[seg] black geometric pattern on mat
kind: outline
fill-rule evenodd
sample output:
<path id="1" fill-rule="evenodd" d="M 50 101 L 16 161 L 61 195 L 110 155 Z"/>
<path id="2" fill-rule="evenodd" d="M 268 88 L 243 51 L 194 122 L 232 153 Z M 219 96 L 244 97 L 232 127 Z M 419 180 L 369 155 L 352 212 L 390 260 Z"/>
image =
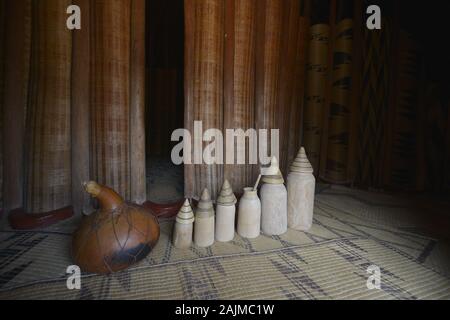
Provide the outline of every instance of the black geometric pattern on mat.
<path id="1" fill-rule="evenodd" d="M 332 251 L 349 263 L 356 267 L 361 272 L 352 272 L 356 275 L 367 281 L 368 277 L 367 272 L 367 268 L 372 265 L 377 265 L 357 252 L 359 247 L 350 241 L 338 241 L 335 243 L 339 249 L 331 248 Z M 387 269 L 380 266 L 381 278 L 380 286 L 381 290 L 394 297 L 397 299 L 408 299 L 415 300 L 417 298 L 407 290 L 394 283 L 393 279 L 399 280 L 404 282 L 405 280 L 395 274 Z"/>
<path id="2" fill-rule="evenodd" d="M 417 262 L 422 263 L 424 263 L 433 250 L 437 243 L 438 242 L 434 240 L 430 240 L 428 244 L 424 249 L 420 255 L 417 259 Z"/>
<path id="3" fill-rule="evenodd" d="M 5 243 L 12 242 L 0 249 L 0 288 L 2 288 L 31 265 L 33 261 L 29 260 L 15 267 L 11 270 L 6 271 L 9 266 L 47 238 L 47 235 L 41 236 L 37 236 L 37 234 L 33 232 L 17 232 L 12 235 L 3 241 Z"/>
<path id="4" fill-rule="evenodd" d="M 80 293 L 79 300 L 93 300 L 97 299 L 100 300 L 104 300 L 110 298 L 110 293 L 111 281 L 114 277 L 111 275 L 101 275 L 95 277 L 93 282 L 87 285 L 82 283 Z M 95 284 L 99 284 L 99 288 L 95 288 L 90 286 L 97 285 Z M 94 292 L 99 292 L 96 294 L 92 293 Z"/>
<path id="5" fill-rule="evenodd" d="M 163 259 L 162 258 L 161 263 L 166 263 L 170 261 L 172 250 L 172 242 L 170 241 L 168 241 L 164 252 Z"/>
<path id="6" fill-rule="evenodd" d="M 243 238 L 239 236 L 237 237 L 236 237 L 232 240 L 229 243 L 240 248 L 242 248 L 246 250 L 248 252 L 256 252 L 250 240 L 246 238 Z"/>
<path id="7" fill-rule="evenodd" d="M 288 256 L 283 252 L 279 252 L 278 255 L 284 263 L 281 263 L 280 261 L 269 259 L 275 268 L 284 276 L 289 280 L 291 284 L 295 286 L 299 291 L 305 295 L 307 299 L 318 299 L 317 294 L 319 294 L 323 297 L 328 295 L 312 278 L 307 275 L 307 273 L 298 266 L 298 261 L 303 262 L 295 257 Z M 280 290 L 285 294 L 287 299 L 297 299 L 302 298 L 294 292 L 289 292 L 287 288 L 280 287 Z"/>
<path id="8" fill-rule="evenodd" d="M 334 226 L 329 226 L 323 223 L 316 218 L 313 218 L 313 220 L 314 224 L 321 227 L 340 238 L 351 237 L 356 237 L 360 236 L 360 234 L 351 232 L 350 231 L 341 229 Z M 332 218 L 334 217 L 330 216 L 328 217 Z"/>
<path id="9" fill-rule="evenodd" d="M 95 298 L 95 296 L 92 292 L 88 286 L 82 284 L 79 297 L 79 300 L 94 300 Z"/>
<path id="10" fill-rule="evenodd" d="M 128 292 L 130 292 L 131 288 L 131 276 L 130 271 L 129 269 L 116 273 L 112 274 L 112 276 L 122 287 L 124 289 Z"/>
<path id="11" fill-rule="evenodd" d="M 315 243 L 318 243 L 329 240 L 329 238 L 324 237 L 312 234 L 312 233 L 305 231 L 304 234 Z"/>
<path id="12" fill-rule="evenodd" d="M 183 279 L 181 284 L 183 289 L 183 295 L 184 299 L 215 300 L 220 298 L 219 293 L 214 284 L 214 282 L 209 273 L 208 269 L 203 265 L 194 264 L 189 266 L 183 265 L 182 269 Z M 197 277 L 192 271 L 191 273 L 191 268 L 200 268 L 196 271 L 201 274 Z"/>
<path id="13" fill-rule="evenodd" d="M 0 274 L 0 288 L 1 288 L 7 284 L 8 284 L 8 282 L 12 280 L 22 272 L 30 265 L 32 264 L 32 260 L 28 262 L 20 265 L 9 271 Z"/>
<path id="14" fill-rule="evenodd" d="M 287 241 L 283 239 L 278 235 L 274 235 L 270 237 L 272 238 L 272 239 L 278 242 L 285 248 L 294 246 L 295 244 L 290 243 Z"/>
<path id="15" fill-rule="evenodd" d="M 400 249 L 399 246 L 407 246 L 397 243 L 393 243 L 384 239 L 379 238 L 362 230 L 361 227 L 391 232 L 393 234 L 402 238 L 403 237 L 393 230 L 388 230 L 382 227 L 378 227 L 372 224 L 368 225 L 357 224 L 355 223 L 350 223 L 338 217 L 330 211 L 328 213 L 332 215 L 336 220 L 348 226 L 357 232 L 361 233 L 363 237 L 374 240 L 374 241 L 388 249 L 402 256 L 415 263 L 419 263 L 420 264 L 427 269 L 432 271 L 437 274 L 449 278 L 448 276 L 439 271 L 429 267 L 422 263 L 417 259 L 406 252 Z M 430 254 L 425 251 L 431 250 L 430 244 L 428 244 L 429 247 L 424 249 L 421 255 Z M 337 213 L 339 212 L 349 214 L 349 213 L 339 208 L 333 208 Z M 323 208 L 320 209 L 324 210 Z"/>

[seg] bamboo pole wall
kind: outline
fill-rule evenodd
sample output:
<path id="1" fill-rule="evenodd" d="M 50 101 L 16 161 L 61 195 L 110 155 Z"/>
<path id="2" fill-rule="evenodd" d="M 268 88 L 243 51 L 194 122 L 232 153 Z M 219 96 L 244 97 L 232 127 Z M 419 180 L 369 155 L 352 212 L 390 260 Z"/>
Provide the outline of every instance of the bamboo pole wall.
<path id="1" fill-rule="evenodd" d="M 304 111 L 304 120 L 303 144 L 308 153 L 308 157 L 316 174 L 318 173 L 319 166 L 324 113 L 326 95 L 327 77 L 329 66 L 329 61 L 328 57 L 330 29 L 329 23 L 330 3 L 328 0 L 314 1 L 311 10 L 311 17 L 310 38 L 307 62 L 306 87 Z"/>
<path id="2" fill-rule="evenodd" d="M 194 120 L 202 120 L 211 123 L 208 117 L 213 116 L 219 120 L 223 117 L 223 132 L 226 138 L 226 129 L 246 129 L 250 128 L 267 130 L 267 150 L 256 150 L 261 161 L 267 160 L 272 153 L 278 156 L 284 171 L 300 146 L 301 110 L 303 103 L 304 67 L 304 50 L 307 44 L 306 37 L 309 20 L 305 15 L 308 1 L 252 0 L 240 1 L 230 0 L 215 8 L 221 12 L 210 11 L 209 20 L 213 16 L 217 19 L 201 32 L 204 18 L 202 8 L 213 2 L 185 1 L 186 42 L 185 61 L 185 95 L 186 99 L 185 118 L 185 125 L 192 133 Z M 208 185 L 212 189 L 211 194 L 215 196 L 222 181 L 220 166 L 215 178 L 211 178 L 203 172 L 200 165 L 185 165 L 185 195 L 198 197 L 202 188 Z M 237 165 L 235 156 L 235 165 L 225 165 L 223 169 L 223 177 L 229 179 L 236 190 L 251 185 L 259 172 L 259 166 L 249 164 L 248 151 L 251 147 L 246 143 L 246 165 Z M 202 78 L 197 76 L 205 58 L 201 56 L 202 43 L 207 42 L 213 49 L 208 50 L 211 60 L 220 64 L 222 74 L 205 71 L 213 80 L 209 81 L 210 86 L 202 85 Z M 271 150 L 271 129 L 279 129 L 280 150 Z M 214 90 L 209 94 L 221 101 L 212 107 L 200 102 L 209 90 Z M 195 110 L 199 104 L 204 107 L 199 111 Z M 213 85 L 217 82 L 222 83 L 223 87 Z M 216 39 L 223 47 L 215 44 Z M 223 110 L 219 106 L 223 100 Z M 206 166 L 212 170 L 215 166 Z M 219 34 L 211 35 L 216 30 Z M 215 179 L 212 185 L 211 179 Z M 219 121 L 217 128 L 221 125 Z"/>
<path id="3" fill-rule="evenodd" d="M 338 0 L 337 5 L 336 22 L 334 34 L 333 49 L 333 65 L 331 79 L 332 79 L 331 98 L 328 113 L 327 148 L 326 154 L 325 173 L 324 180 L 335 183 L 347 183 L 348 150 L 350 130 L 351 94 L 353 26 L 353 1 L 349 0 Z"/>
<path id="4" fill-rule="evenodd" d="M 224 129 L 241 129 L 246 130 L 254 127 L 255 107 L 254 91 L 255 85 L 255 56 L 256 6 L 257 0 L 226 0 L 225 14 L 226 20 L 225 61 L 226 65 L 224 77 L 225 81 L 224 86 Z M 237 190 L 241 190 L 245 187 L 250 186 L 253 182 L 253 166 L 244 164 L 236 165 L 224 165 L 224 178 L 228 179 L 232 185 Z M 246 143 L 246 161 L 249 161 L 249 149 L 250 145 Z M 235 152 L 244 152 L 236 147 Z"/>
<path id="5" fill-rule="evenodd" d="M 27 139 L 27 174 L 25 208 L 28 213 L 38 213 L 47 212 L 69 206 L 71 202 L 71 181 L 70 100 L 71 60 L 72 39 L 70 31 L 64 27 L 66 18 L 65 11 L 71 1 L 46 0 L 32 3 L 32 28 L 31 59 L 29 101 L 27 109 L 27 126 L 29 135 Z"/>
<path id="6" fill-rule="evenodd" d="M 250 128 L 267 130 L 267 150 L 258 150 L 258 154 L 267 158 L 273 153 L 278 156 L 282 166 L 286 168 L 288 164 L 288 144 L 292 145 L 291 156 L 298 151 L 300 136 L 300 121 L 301 113 L 298 109 L 302 103 L 304 67 L 295 68 L 296 61 L 304 61 L 302 50 L 306 45 L 305 33 L 307 20 L 300 15 L 304 10 L 304 1 L 291 0 L 287 1 L 274 0 L 216 1 L 189 1 L 185 2 L 186 37 L 185 66 L 185 95 L 186 99 L 185 118 L 185 126 L 193 133 L 193 120 L 203 120 L 203 131 L 211 127 L 223 128 L 224 140 L 226 136 L 226 129 L 246 129 Z M 236 165 L 237 158 L 235 153 L 234 165 L 226 165 L 222 168 L 215 165 L 185 165 L 185 193 L 187 197 L 198 197 L 202 188 L 208 187 L 215 198 L 224 177 L 230 180 L 236 190 L 251 185 L 259 172 L 259 166 L 249 164 L 248 151 L 251 147 L 246 143 L 246 165 Z M 279 129 L 280 141 L 280 150 L 271 150 L 271 129 Z M 292 115 L 299 121 L 293 125 L 299 129 L 290 142 Z"/>
<path id="7" fill-rule="evenodd" d="M 130 129 L 129 125 L 130 113 L 130 13 L 130 1 L 122 0 L 99 0 L 91 3 L 91 67 L 90 77 L 91 89 L 90 97 L 91 107 L 91 160 L 92 178 L 113 188 L 126 199 L 130 199 Z"/>

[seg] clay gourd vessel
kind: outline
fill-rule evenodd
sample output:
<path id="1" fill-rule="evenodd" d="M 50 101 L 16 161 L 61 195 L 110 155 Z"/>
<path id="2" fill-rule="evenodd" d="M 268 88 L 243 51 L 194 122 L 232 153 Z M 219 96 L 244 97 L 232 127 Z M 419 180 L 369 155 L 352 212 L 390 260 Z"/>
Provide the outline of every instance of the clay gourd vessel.
<path id="1" fill-rule="evenodd" d="M 72 258 L 82 271 L 104 274 L 120 271 L 125 269 L 145 258 L 155 246 L 160 236 L 160 229 L 157 219 L 151 211 L 138 205 L 125 202 L 115 191 L 105 186 L 101 186 L 95 182 L 87 182 L 84 189 L 91 195 L 99 200 L 100 210 L 84 218 L 78 228 L 73 235 L 72 244 Z"/>

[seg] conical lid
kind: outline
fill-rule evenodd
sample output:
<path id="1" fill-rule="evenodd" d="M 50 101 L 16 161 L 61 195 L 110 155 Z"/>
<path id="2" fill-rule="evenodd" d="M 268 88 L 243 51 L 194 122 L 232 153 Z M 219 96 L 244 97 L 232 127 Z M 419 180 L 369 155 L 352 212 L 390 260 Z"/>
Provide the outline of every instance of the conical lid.
<path id="1" fill-rule="evenodd" d="M 304 147 L 301 147 L 299 151 L 290 168 L 291 172 L 304 173 L 313 173 L 313 169 L 307 157 Z"/>
<path id="2" fill-rule="evenodd" d="M 220 193 L 216 201 L 218 203 L 216 204 L 224 205 L 228 206 L 236 204 L 237 200 L 234 194 L 231 186 L 228 180 L 226 179 L 225 179 Z"/>
<path id="3" fill-rule="evenodd" d="M 210 194 L 207 188 L 205 188 L 202 193 L 200 200 L 198 203 L 197 210 L 196 214 L 203 214 L 212 215 L 214 214 L 214 210 L 213 205 Z"/>
<path id="4" fill-rule="evenodd" d="M 184 224 L 188 224 L 193 223 L 194 219 L 194 215 L 188 199 L 186 199 L 183 205 L 180 209 L 176 217 L 176 222 Z"/>
<path id="5" fill-rule="evenodd" d="M 263 183 L 274 184 L 283 184 L 284 180 L 281 172 L 278 165 L 278 161 L 276 157 L 274 155 L 271 160 L 271 164 L 270 167 L 263 171 L 262 172 L 263 175 L 262 180 Z"/>

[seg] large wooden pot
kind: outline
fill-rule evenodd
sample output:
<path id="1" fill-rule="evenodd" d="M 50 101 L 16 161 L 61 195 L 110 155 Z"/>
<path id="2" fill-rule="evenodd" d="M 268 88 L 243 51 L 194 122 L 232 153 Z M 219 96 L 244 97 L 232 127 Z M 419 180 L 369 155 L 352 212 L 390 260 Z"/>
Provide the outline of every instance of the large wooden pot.
<path id="1" fill-rule="evenodd" d="M 101 210 L 83 219 L 80 226 L 73 235 L 72 248 L 72 255 L 75 262 L 83 271 L 105 274 L 123 270 L 145 258 L 156 244 L 160 235 L 160 229 L 157 219 L 150 210 L 143 207 L 125 202 L 115 191 L 107 187 L 99 185 L 95 182 L 87 182 L 85 186 L 86 191 L 100 201 Z"/>

